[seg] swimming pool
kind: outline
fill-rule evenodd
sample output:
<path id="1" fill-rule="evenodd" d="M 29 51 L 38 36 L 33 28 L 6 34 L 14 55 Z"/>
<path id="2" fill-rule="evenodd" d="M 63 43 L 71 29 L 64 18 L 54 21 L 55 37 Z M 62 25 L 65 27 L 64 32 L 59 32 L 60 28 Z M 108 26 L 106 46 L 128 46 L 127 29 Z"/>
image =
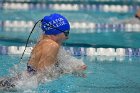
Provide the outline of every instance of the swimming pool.
<path id="1" fill-rule="evenodd" d="M 91 92 L 100 93 L 102 92 L 107 93 L 113 93 L 111 92 L 118 93 L 118 92 L 125 93 L 138 93 L 140 90 L 140 78 L 139 73 L 140 67 L 139 69 L 140 64 L 139 62 L 140 58 L 135 56 L 134 57 L 130 56 L 127 57 L 123 56 L 115 56 L 117 57 L 111 56 L 77 56 L 81 58 L 82 58 L 87 65 L 88 65 L 88 69 L 86 71 L 86 76 L 85 78 L 72 75 L 71 74 L 62 76 L 57 79 L 45 84 L 40 84 L 36 90 L 24 90 L 24 92 L 28 92 L 48 93 L 93 93 Z M 16 63 L 18 63 L 20 58 L 20 55 L 1 55 L 0 71 L 1 71 L 0 75 L 2 78 L 2 76 L 10 74 L 8 70 L 11 67 Z"/>
<path id="2" fill-rule="evenodd" d="M 111 12 L 115 10 L 107 10 L 110 12 L 103 11 L 103 8 L 97 6 L 84 6 L 80 6 L 80 10 L 76 10 L 78 8 L 74 8 L 75 10 L 52 10 L 48 9 L 46 14 L 46 10 L 40 9 L 36 7 L 34 10 L 31 6 L 32 11 L 26 10 L 17 10 L 11 9 L 13 10 L 3 8 L 0 11 L 3 15 L 0 15 L 0 48 L 0 78 L 6 75 L 10 75 L 9 70 L 13 65 L 18 63 L 26 41 L 26 39 L 33 24 L 37 19 L 41 18 L 45 15 L 55 12 L 59 12 L 68 17 L 72 25 L 72 29 L 70 35 L 70 39 L 63 44 L 63 48 L 69 52 L 74 56 L 78 58 L 83 60 L 87 64 L 88 68 L 85 73 L 87 74 L 85 78 L 72 75 L 73 74 L 64 75 L 55 80 L 44 84 L 40 84 L 36 89 L 29 89 L 21 92 L 28 93 L 94 93 L 92 92 L 99 93 L 139 93 L 140 89 L 140 73 L 139 75 L 140 67 L 139 69 L 140 64 L 139 59 L 140 61 L 140 42 L 139 44 L 140 37 L 139 28 L 136 29 L 134 28 L 139 26 L 139 23 L 133 24 L 122 22 L 127 20 L 133 18 L 133 14 L 136 11 L 137 7 L 127 7 L 132 12 L 125 11 L 117 12 L 119 11 Z M 31 38 L 31 42 L 34 42 L 35 35 Z M 89 10 L 90 7 L 94 10 Z M 53 5 L 57 8 L 59 6 Z M 95 7 L 99 9 L 96 11 Z M 49 8 L 52 8 L 51 4 Z M 20 28 L 20 33 L 18 32 Z M 27 57 L 30 55 L 26 55 Z"/>

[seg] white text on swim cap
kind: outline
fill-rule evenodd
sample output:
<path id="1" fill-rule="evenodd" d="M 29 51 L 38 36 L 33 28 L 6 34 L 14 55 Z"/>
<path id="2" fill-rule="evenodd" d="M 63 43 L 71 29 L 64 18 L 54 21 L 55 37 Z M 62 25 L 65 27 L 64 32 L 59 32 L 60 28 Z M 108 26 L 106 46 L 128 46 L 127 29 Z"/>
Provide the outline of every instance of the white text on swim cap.
<path id="1" fill-rule="evenodd" d="M 60 18 L 53 20 L 45 24 L 44 27 L 46 30 L 50 30 L 55 28 L 59 28 L 59 27 L 67 24 L 64 20 L 63 18 Z M 46 26 L 47 26 L 47 27 L 46 28 Z"/>

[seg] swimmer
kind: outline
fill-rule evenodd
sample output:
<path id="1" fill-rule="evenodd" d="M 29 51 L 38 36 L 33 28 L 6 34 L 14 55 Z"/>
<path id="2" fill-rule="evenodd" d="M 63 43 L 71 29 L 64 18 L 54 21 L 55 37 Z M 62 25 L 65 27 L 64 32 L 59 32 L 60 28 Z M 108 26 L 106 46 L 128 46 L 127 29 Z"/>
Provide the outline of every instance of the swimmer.
<path id="1" fill-rule="evenodd" d="M 46 68 L 51 66 L 52 65 L 59 65 L 58 61 L 57 60 L 57 56 L 62 43 L 64 41 L 67 39 L 68 39 L 70 29 L 70 25 L 67 19 L 61 15 L 59 14 L 53 14 L 49 16 L 45 16 L 42 20 L 41 25 L 42 31 L 43 29 L 43 34 L 40 39 L 38 43 L 37 43 L 32 51 L 30 59 L 27 65 L 27 69 L 28 73 L 34 74 L 37 73 L 41 73 L 47 70 L 46 69 Z M 86 67 L 86 65 L 82 65 L 80 69 L 85 69 Z"/>
<path id="2" fill-rule="evenodd" d="M 44 74 L 48 73 L 50 74 L 52 73 L 46 72 L 48 68 L 53 67 L 59 67 L 60 61 L 58 61 L 58 56 L 60 48 L 63 42 L 69 38 L 70 25 L 67 19 L 63 16 L 59 14 L 54 13 L 49 16 L 45 16 L 41 21 L 41 28 L 43 32 L 43 33 L 40 38 L 40 39 L 34 47 L 30 56 L 30 58 L 27 64 L 27 70 L 26 72 L 27 76 L 40 75 L 37 77 L 41 78 Z M 12 81 L 16 79 L 14 77 L 13 80 L 11 79 L 4 80 L 0 81 L 0 87 L 15 87 L 14 82 Z M 83 71 L 86 69 L 86 65 L 82 62 L 82 64 L 78 65 L 76 65 L 78 66 L 72 69 L 76 69 L 72 71 L 74 72 Z M 59 72 L 63 74 L 64 73 L 66 73 L 60 66 Z M 67 69 L 68 64 L 75 64 L 73 63 L 75 62 L 66 64 L 64 68 Z M 65 55 L 61 56 L 64 57 L 64 56 Z M 53 77 L 52 74 L 51 76 Z M 67 61 L 66 59 L 65 61 Z"/>
<path id="3" fill-rule="evenodd" d="M 122 20 L 117 19 L 109 20 L 115 24 L 140 24 L 140 9 L 138 9 L 135 14 L 132 15 L 132 17 L 125 19 L 120 19 Z"/>
<path id="4" fill-rule="evenodd" d="M 135 19 L 136 18 L 140 20 L 140 10 L 139 8 L 135 15 Z"/>

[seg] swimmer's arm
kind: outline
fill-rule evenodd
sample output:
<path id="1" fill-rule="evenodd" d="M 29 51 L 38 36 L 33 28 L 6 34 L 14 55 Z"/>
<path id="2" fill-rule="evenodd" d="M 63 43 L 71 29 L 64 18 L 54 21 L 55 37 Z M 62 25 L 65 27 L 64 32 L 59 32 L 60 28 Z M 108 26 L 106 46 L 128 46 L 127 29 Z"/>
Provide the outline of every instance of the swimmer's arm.
<path id="1" fill-rule="evenodd" d="M 44 44 L 42 48 L 42 54 L 38 65 L 38 69 L 40 70 L 44 70 L 45 68 L 50 66 L 56 63 L 56 58 L 58 53 L 59 47 L 58 45 L 54 44 L 49 44 L 51 45 L 45 44 L 47 45 Z M 47 47 L 46 48 L 46 46 L 47 46 Z"/>
<path id="2" fill-rule="evenodd" d="M 86 75 L 84 71 L 88 68 L 87 67 L 84 63 L 80 65 L 75 68 L 74 69 L 72 73 L 73 75 L 81 77 L 86 77 Z M 82 63 L 82 62 L 81 61 L 81 63 Z"/>
<path id="3" fill-rule="evenodd" d="M 71 62 L 76 64 L 73 66 L 73 70 L 76 72 L 81 72 L 86 70 L 87 68 L 86 64 L 81 60 L 76 60 L 78 61 L 75 60 L 75 62 Z"/>
<path id="4" fill-rule="evenodd" d="M 86 64 L 81 60 L 74 57 L 69 54 L 68 52 L 66 52 L 65 50 L 62 50 L 65 56 L 64 57 L 67 57 L 65 59 L 67 59 L 68 63 L 71 63 L 76 65 L 78 63 L 78 65 L 76 67 L 75 66 L 71 68 L 74 68 L 75 71 L 83 71 L 83 70 L 86 70 L 87 67 Z M 76 63 L 76 64 L 75 64 Z"/>

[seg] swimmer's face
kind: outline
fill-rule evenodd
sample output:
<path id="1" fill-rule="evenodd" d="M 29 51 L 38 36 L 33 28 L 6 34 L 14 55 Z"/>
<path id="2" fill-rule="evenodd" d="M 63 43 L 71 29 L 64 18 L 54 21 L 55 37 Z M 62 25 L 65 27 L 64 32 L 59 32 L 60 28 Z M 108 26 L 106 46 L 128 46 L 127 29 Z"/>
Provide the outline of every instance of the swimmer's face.
<path id="1" fill-rule="evenodd" d="M 68 35 L 65 34 L 67 33 L 61 33 L 60 36 L 63 41 L 68 39 Z"/>
<path id="2" fill-rule="evenodd" d="M 135 15 L 136 18 L 140 19 L 140 8 Z"/>
<path id="3" fill-rule="evenodd" d="M 57 35 L 58 40 L 61 42 L 62 42 L 68 39 L 68 35 L 67 37 L 64 33 L 61 33 Z"/>
<path id="4" fill-rule="evenodd" d="M 64 31 L 64 32 L 60 34 L 62 39 L 64 40 L 68 39 L 69 34 L 69 30 L 68 30 Z"/>
<path id="5" fill-rule="evenodd" d="M 61 43 L 67 39 L 69 38 L 67 37 L 66 37 L 64 33 L 59 33 L 61 34 L 54 35 L 57 41 L 57 42 Z"/>

